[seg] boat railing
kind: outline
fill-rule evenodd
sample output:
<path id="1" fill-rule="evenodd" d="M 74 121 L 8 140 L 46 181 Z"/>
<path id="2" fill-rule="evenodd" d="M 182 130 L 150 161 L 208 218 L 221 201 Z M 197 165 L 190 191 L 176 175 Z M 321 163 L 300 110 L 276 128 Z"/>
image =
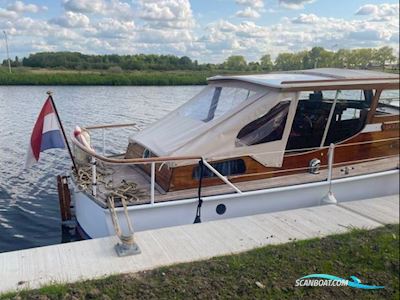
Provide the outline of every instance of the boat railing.
<path id="1" fill-rule="evenodd" d="M 106 130 L 108 129 L 125 128 L 130 127 L 136 129 L 138 132 L 140 129 L 136 123 L 125 123 L 121 124 L 107 124 L 99 125 L 89 126 L 82 128 L 84 130 L 88 132 L 91 130 L 101 130 L 102 132 L 102 153 L 104 157 L 106 153 Z"/>
<path id="2" fill-rule="evenodd" d="M 156 174 L 156 165 L 162 165 L 166 163 L 199 160 L 203 160 L 203 165 L 209 169 L 213 174 L 231 188 L 237 193 L 241 194 L 242 190 L 231 181 L 237 178 L 253 177 L 263 175 L 275 175 L 280 173 L 291 174 L 302 171 L 308 172 L 311 167 L 305 167 L 277 170 L 273 170 L 262 172 L 229 176 L 224 175 L 214 168 L 207 158 L 198 155 L 182 156 L 159 157 L 137 158 L 122 158 L 110 157 L 100 154 L 93 150 L 85 146 L 81 143 L 72 134 L 71 139 L 73 145 L 90 157 L 90 161 L 92 172 L 91 178 L 92 186 L 92 193 L 95 197 L 97 193 L 96 186 L 97 186 L 96 177 L 96 166 L 98 161 L 111 165 L 150 165 L 150 203 L 155 204 Z M 399 141 L 399 137 L 391 138 L 369 141 L 365 141 L 342 144 L 331 144 L 327 146 L 303 149 L 298 149 L 287 151 L 284 153 L 311 151 L 316 150 L 327 150 L 328 158 L 326 164 L 320 164 L 319 167 L 321 170 L 326 169 L 327 175 L 324 180 L 330 183 L 333 177 L 333 168 L 353 164 L 372 161 L 379 159 L 391 158 L 398 157 L 398 154 L 394 155 L 385 156 L 349 161 L 335 163 L 334 157 L 334 153 L 337 148 L 375 143 L 379 143 L 393 141 Z M 91 130 L 123 127 L 127 125 L 130 126 L 136 126 L 136 124 L 121 124 L 116 126 L 105 125 L 99 126 L 86 127 L 85 130 Z M 262 153 L 265 154 L 282 153 L 282 151 L 271 151 Z"/>

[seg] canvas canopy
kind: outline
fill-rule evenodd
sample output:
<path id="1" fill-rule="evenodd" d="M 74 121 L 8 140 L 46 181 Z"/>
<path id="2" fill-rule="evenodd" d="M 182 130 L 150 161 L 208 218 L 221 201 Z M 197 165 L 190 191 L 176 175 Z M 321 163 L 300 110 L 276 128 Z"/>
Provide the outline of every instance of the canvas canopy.
<path id="1" fill-rule="evenodd" d="M 228 76 L 216 76 L 208 79 L 209 85 L 199 94 L 179 108 L 133 137 L 130 142 L 140 144 L 157 156 L 202 156 L 211 160 L 216 160 L 249 155 L 264 165 L 274 167 L 281 167 L 284 153 L 294 117 L 299 97 L 299 91 L 306 90 L 312 91 L 321 89 L 321 84 L 325 87 L 338 87 L 342 89 L 351 88 L 354 84 L 365 85 L 370 89 L 370 84 L 398 85 L 399 78 L 397 74 L 390 74 L 373 71 L 324 68 L 271 74 Z"/>
<path id="2" fill-rule="evenodd" d="M 282 93 L 277 90 L 254 84 L 237 81 L 225 81 L 213 82 L 196 96 L 186 103 L 160 120 L 131 138 L 131 142 L 140 144 L 158 156 L 186 156 L 195 155 L 202 156 L 209 160 L 216 160 L 249 155 L 266 166 L 281 167 L 285 148 L 290 131 L 291 123 L 294 117 L 298 98 L 296 93 Z M 272 108 L 276 108 L 276 118 L 267 121 L 257 130 L 248 130 L 243 133 L 243 128 L 265 116 Z M 283 126 L 281 138 L 270 142 L 259 142 L 277 126 Z"/>

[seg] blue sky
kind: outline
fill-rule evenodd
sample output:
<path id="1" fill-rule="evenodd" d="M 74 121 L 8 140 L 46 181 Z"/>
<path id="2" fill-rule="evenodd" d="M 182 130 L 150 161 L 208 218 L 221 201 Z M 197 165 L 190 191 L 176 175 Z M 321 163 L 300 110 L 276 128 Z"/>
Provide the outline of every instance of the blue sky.
<path id="1" fill-rule="evenodd" d="M 113 53 L 123 54 L 150 53 L 186 55 L 201 62 L 221 62 L 231 55 L 243 55 L 250 61 L 258 60 L 263 54 L 270 54 L 274 57 L 281 52 L 290 52 L 309 49 L 313 46 L 322 46 L 329 49 L 391 46 L 398 50 L 399 20 L 399 5 L 397 0 L 368 1 L 362 0 L 340 0 L 336 1 L 320 0 L 133 0 L 44 0 L 30 1 L 0 0 L 0 28 L 8 33 L 11 56 L 22 57 L 34 52 L 67 50 L 94 54 Z M 0 59 L 5 59 L 5 45 L 3 35 L 0 44 Z"/>

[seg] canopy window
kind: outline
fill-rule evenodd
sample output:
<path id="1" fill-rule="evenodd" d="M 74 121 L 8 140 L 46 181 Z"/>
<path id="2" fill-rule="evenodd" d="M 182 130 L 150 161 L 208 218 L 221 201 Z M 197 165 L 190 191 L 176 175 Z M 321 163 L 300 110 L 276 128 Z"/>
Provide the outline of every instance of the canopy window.
<path id="1" fill-rule="evenodd" d="M 274 106 L 270 111 L 259 118 L 251 122 L 241 129 L 238 135 L 237 134 L 236 145 L 237 147 L 246 146 L 256 145 L 270 142 L 280 140 L 282 139 L 283 134 L 286 123 L 287 117 L 289 111 L 290 101 L 283 101 Z"/>
<path id="2" fill-rule="evenodd" d="M 235 87 L 209 86 L 189 102 L 181 107 L 179 110 L 180 115 L 185 117 L 204 122 L 208 122 L 217 118 L 223 115 L 251 97 L 256 94 L 256 92 L 248 89 Z"/>
<path id="3" fill-rule="evenodd" d="M 400 98 L 400 93 L 399 89 L 395 90 L 383 90 L 380 96 L 378 106 L 376 110 L 375 115 L 383 115 L 392 114 L 397 115 L 399 114 Z"/>
<path id="4" fill-rule="evenodd" d="M 321 145 L 326 146 L 332 143 L 337 143 L 346 139 L 360 132 L 364 127 L 374 91 L 370 90 L 344 90 L 340 91 L 330 90 L 325 91 L 301 92 L 286 149 L 290 150 L 314 148 L 320 147 Z M 332 114 L 331 120 L 328 125 L 329 115 Z M 334 101 L 337 96 L 336 103 Z"/>

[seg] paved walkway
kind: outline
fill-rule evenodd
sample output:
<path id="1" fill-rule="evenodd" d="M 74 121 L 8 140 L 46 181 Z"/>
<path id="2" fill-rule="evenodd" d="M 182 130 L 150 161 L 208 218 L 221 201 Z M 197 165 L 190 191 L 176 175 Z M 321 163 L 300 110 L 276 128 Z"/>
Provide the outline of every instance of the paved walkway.
<path id="1" fill-rule="evenodd" d="M 180 226 L 140 232 L 135 235 L 142 253 L 136 256 L 124 257 L 118 257 L 114 249 L 117 239 L 112 237 L 68 243 L 5 253 L 0 253 L 0 292 L 26 288 L 35 288 L 54 282 L 71 282 L 114 274 L 140 271 L 177 263 L 206 259 L 211 257 L 236 253 L 271 244 L 279 244 L 294 240 L 307 239 L 345 232 L 350 228 L 366 228 L 370 229 L 391 223 L 399 223 L 399 195 L 342 203 L 338 205 L 328 205 L 231 219 L 191 225 Z"/>

